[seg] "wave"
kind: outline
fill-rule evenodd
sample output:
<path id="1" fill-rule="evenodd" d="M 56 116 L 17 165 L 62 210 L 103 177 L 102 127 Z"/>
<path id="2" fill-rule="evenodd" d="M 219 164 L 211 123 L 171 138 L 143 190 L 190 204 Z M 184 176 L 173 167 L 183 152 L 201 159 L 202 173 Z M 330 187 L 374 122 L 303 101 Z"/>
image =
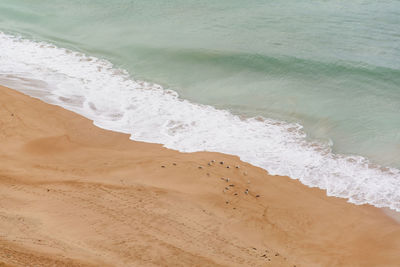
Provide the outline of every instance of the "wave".
<path id="1" fill-rule="evenodd" d="M 290 74 L 290 76 L 307 77 L 307 78 L 324 77 L 338 79 L 338 77 L 348 77 L 353 76 L 361 79 L 378 80 L 393 85 L 397 85 L 400 80 L 400 69 L 349 61 L 345 62 L 341 61 L 321 61 L 290 56 L 270 56 L 258 53 L 251 53 L 231 51 L 219 51 L 203 49 L 175 48 L 165 47 L 161 48 L 139 45 L 135 44 L 135 51 L 140 51 L 140 53 L 149 56 L 155 55 L 156 57 L 175 62 L 186 62 L 190 64 L 202 64 L 229 70 L 233 72 L 237 72 L 248 71 L 252 73 L 260 73 L 264 75 L 279 76 Z"/>
<path id="2" fill-rule="evenodd" d="M 267 170 L 270 174 L 286 176 L 299 180 L 307 186 L 326 189 L 328 195 L 345 198 L 356 204 L 368 203 L 380 207 L 388 207 L 400 212 L 400 173 L 398 169 L 379 166 L 360 156 L 333 154 L 330 144 L 308 141 L 301 125 L 261 117 L 249 118 L 242 118 L 224 110 L 220 110 L 211 106 L 196 104 L 180 98 L 176 92 L 163 88 L 159 85 L 133 79 L 125 70 L 116 68 L 110 62 L 43 42 L 36 42 L 0 32 L 0 80 L 3 84 L 12 83 L 12 87 L 50 103 L 55 104 L 76 112 L 93 120 L 95 125 L 107 129 L 130 134 L 133 140 L 163 144 L 166 147 L 184 152 L 209 151 L 238 155 L 242 160 Z"/>

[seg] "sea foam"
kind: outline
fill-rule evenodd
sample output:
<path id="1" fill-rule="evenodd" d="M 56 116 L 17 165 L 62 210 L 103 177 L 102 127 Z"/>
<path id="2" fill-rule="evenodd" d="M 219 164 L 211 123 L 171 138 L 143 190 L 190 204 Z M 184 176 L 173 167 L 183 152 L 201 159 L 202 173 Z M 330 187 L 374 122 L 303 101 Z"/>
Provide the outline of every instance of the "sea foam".
<path id="1" fill-rule="evenodd" d="M 378 207 L 388 207 L 400 212 L 400 173 L 398 169 L 379 166 L 360 156 L 334 154 L 331 150 L 331 145 L 307 140 L 302 125 L 265 118 L 242 118 L 224 110 L 220 110 L 210 106 L 192 103 L 179 97 L 177 93 L 163 88 L 159 85 L 133 79 L 125 70 L 116 68 L 108 61 L 46 43 L 32 41 L 0 32 L 0 83 L 21 91 L 50 103 L 58 105 L 92 119 L 98 127 L 130 134 L 133 140 L 162 144 L 166 147 L 184 152 L 211 151 L 237 155 L 244 161 L 265 169 L 272 175 L 282 175 L 297 179 L 307 186 L 326 189 L 328 195 L 346 198 L 351 202 L 357 204 L 369 203 Z"/>

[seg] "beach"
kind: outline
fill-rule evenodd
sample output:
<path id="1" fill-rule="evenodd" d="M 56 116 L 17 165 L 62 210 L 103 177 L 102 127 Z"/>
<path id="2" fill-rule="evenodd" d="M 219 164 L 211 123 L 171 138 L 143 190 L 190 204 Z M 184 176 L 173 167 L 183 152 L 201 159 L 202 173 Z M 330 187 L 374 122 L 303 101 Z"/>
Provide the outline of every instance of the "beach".
<path id="1" fill-rule="evenodd" d="M 380 209 L 369 205 L 353 205 L 340 198 L 327 197 L 325 191 L 308 187 L 288 177 L 271 176 L 264 170 L 241 161 L 235 156 L 208 152 L 182 153 L 164 148 L 162 145 L 131 141 L 128 135 L 100 129 L 89 120 L 63 108 L 46 103 L 1 86 L 0 95 L 0 266 L 387 266 L 398 266 L 400 261 L 400 225 Z"/>
<path id="2" fill-rule="evenodd" d="M 400 266 L 400 48 L 400 2 L 395 0 L 358 2 L 334 0 L 328 2 L 302 1 L 197 1 L 53 0 L 49 1 L 3 0 L 0 4 L 0 266 L 312 266 Z"/>

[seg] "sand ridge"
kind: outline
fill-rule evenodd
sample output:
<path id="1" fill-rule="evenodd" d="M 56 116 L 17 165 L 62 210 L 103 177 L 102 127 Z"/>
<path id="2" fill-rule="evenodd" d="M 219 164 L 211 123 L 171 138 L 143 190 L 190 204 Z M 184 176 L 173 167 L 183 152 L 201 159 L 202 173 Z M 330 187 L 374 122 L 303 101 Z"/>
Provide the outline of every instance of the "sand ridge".
<path id="1" fill-rule="evenodd" d="M 53 106 L 6 88 L 0 88 L 0 266 L 88 266 L 397 266 L 400 262 L 400 225 L 375 208 L 367 205 L 355 206 L 342 199 L 327 197 L 324 191 L 307 187 L 286 177 L 269 176 L 265 171 L 240 161 L 237 157 L 215 153 L 181 153 L 166 149 L 159 145 L 131 141 L 127 135 L 103 130 L 94 126 L 91 121 L 59 107 Z"/>

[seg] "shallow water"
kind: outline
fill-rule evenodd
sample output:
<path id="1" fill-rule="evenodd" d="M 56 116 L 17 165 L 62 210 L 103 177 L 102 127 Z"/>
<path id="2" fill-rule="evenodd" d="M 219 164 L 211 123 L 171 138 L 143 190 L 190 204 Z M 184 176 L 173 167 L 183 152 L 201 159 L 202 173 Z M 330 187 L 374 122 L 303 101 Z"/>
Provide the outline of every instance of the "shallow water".
<path id="1" fill-rule="evenodd" d="M 28 78 L 33 86 L 39 82 L 48 84 L 45 92 L 29 91 L 48 101 L 70 108 L 95 120 L 98 125 L 130 133 L 134 139 L 162 143 L 169 147 L 185 151 L 210 150 L 235 154 L 246 160 L 277 174 L 290 175 L 306 184 L 328 189 L 329 194 L 352 198 L 355 203 L 367 202 L 385 206 L 400 207 L 400 180 L 396 169 L 391 169 L 390 175 L 368 162 L 400 168 L 400 1 L 331 1 L 327 2 L 303 1 L 201 1 L 78 1 L 39 1 L 3 0 L 0 4 L 0 30 L 15 36 L 20 34 L 26 39 L 41 41 L 81 53 L 76 53 L 27 41 L 18 43 L 9 35 L 2 35 L 1 70 L 3 84 L 13 80 L 16 87 L 26 88 L 19 78 Z M 248 118 L 261 116 L 267 120 L 243 120 L 228 113 L 205 106 L 194 105 L 182 99 L 215 107 Z M 131 77 L 162 85 L 162 87 L 139 83 Z M 180 99 L 165 88 L 179 93 Z M 364 157 L 352 157 L 344 155 L 359 155 Z M 212 131 L 213 126 L 222 131 Z"/>

